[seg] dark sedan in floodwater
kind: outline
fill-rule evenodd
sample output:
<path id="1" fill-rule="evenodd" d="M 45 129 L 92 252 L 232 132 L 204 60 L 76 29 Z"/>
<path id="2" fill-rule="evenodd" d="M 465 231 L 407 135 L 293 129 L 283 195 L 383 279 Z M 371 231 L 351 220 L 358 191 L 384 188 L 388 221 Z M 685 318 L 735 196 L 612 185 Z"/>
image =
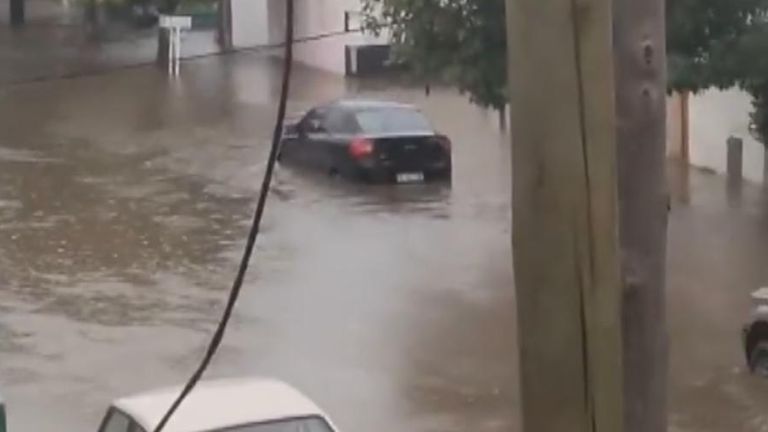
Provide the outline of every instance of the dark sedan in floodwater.
<path id="1" fill-rule="evenodd" d="M 435 132 L 424 115 L 413 106 L 390 102 L 351 100 L 342 100 L 311 109 L 297 123 L 286 126 L 280 148 L 279 159 L 282 164 L 312 169 L 329 175 L 374 182 L 416 183 L 435 180 L 450 181 L 452 171 L 451 144 L 448 138 Z"/>

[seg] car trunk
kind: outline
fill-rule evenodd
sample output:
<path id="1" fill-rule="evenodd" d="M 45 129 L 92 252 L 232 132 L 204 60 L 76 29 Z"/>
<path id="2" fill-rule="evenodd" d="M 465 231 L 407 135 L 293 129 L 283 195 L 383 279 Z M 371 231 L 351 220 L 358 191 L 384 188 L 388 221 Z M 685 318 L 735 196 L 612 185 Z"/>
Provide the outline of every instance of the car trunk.
<path id="1" fill-rule="evenodd" d="M 440 162 L 448 162 L 449 154 L 436 136 L 417 136 L 402 136 L 378 138 L 374 139 L 375 147 L 375 151 L 379 161 L 396 171 L 421 171 Z"/>

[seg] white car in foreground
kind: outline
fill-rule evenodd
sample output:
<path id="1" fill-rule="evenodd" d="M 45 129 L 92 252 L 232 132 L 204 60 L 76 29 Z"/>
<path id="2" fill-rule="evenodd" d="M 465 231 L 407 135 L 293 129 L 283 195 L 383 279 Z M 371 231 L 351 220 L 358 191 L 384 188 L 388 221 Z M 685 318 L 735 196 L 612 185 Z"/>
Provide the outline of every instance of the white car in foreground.
<path id="1" fill-rule="evenodd" d="M 200 382 L 164 428 L 164 432 L 336 432 L 331 422 L 318 406 L 294 388 L 279 381 L 249 378 L 239 379 L 215 380 Z M 121 399 L 113 403 L 102 422 L 99 432 L 152 432 L 180 392 L 182 388 L 172 388 Z"/>

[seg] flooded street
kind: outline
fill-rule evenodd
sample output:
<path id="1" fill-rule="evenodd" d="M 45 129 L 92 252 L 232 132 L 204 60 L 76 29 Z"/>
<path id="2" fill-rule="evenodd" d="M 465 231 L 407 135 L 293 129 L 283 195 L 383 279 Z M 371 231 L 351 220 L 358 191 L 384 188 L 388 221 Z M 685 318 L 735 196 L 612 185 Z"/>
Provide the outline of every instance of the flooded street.
<path id="1" fill-rule="evenodd" d="M 279 63 L 264 56 L 247 54 L 185 62 L 181 79 L 171 82 L 154 68 L 137 68 L 97 77 L 0 88 L 0 391 L 9 403 L 11 431 L 94 431 L 107 404 L 115 397 L 183 381 L 199 360 L 234 274 L 264 166 L 279 87 Z M 314 398 L 347 431 L 519 431 L 514 290 L 511 266 L 509 145 L 496 123 L 496 115 L 474 107 L 454 91 L 436 90 L 428 98 L 422 91 L 375 82 L 359 82 L 300 68 L 295 73 L 290 108 L 294 112 L 345 95 L 392 99 L 417 104 L 454 143 L 453 186 L 363 186 L 279 169 L 250 275 L 229 332 L 210 376 L 266 375 L 288 380 Z M 768 201 L 759 187 L 745 186 L 738 197 L 728 192 L 722 177 L 673 169 L 673 209 L 670 226 L 669 313 L 671 349 L 671 420 L 674 431 L 768 431 L 768 385 L 746 375 L 738 333 L 749 308 L 748 293 L 768 281 Z"/>
<path id="2" fill-rule="evenodd" d="M 3 93 L 0 229 L 3 292 L 1 386 L 10 406 L 12 428 L 37 431 L 94 430 L 104 405 L 117 396 L 184 380 L 199 358 L 231 281 L 250 217 L 274 118 L 279 69 L 274 61 L 260 57 L 246 56 L 189 63 L 181 81 L 171 82 L 151 68 L 68 82 L 16 87 Z M 343 430 L 509 430 L 515 419 L 515 330 L 509 238 L 508 146 L 494 131 L 494 117 L 466 104 L 461 97 L 447 92 L 427 98 L 419 91 L 379 89 L 300 69 L 296 74 L 291 111 L 346 94 L 363 94 L 419 103 L 442 130 L 457 142 L 455 187 L 426 185 L 402 188 L 357 186 L 280 169 L 250 277 L 230 332 L 212 375 L 231 376 L 250 374 L 277 376 L 298 385 L 334 414 Z"/>

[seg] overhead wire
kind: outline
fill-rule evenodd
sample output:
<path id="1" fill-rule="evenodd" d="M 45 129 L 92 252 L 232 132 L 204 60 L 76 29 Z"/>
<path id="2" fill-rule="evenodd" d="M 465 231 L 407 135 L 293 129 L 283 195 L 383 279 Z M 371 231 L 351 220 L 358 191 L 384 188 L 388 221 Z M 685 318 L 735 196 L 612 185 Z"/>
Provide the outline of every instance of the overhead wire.
<path id="1" fill-rule="evenodd" d="M 286 0 L 286 22 L 283 65 L 282 85 L 276 119 L 268 160 L 251 226 L 238 270 L 230 291 L 223 313 L 206 351 L 199 365 L 187 382 L 178 396 L 155 428 L 153 432 L 162 432 L 167 424 L 204 375 L 221 344 L 245 279 L 258 235 L 265 210 L 278 153 L 280 141 L 282 137 L 288 97 L 290 89 L 294 41 L 294 0 Z"/>

